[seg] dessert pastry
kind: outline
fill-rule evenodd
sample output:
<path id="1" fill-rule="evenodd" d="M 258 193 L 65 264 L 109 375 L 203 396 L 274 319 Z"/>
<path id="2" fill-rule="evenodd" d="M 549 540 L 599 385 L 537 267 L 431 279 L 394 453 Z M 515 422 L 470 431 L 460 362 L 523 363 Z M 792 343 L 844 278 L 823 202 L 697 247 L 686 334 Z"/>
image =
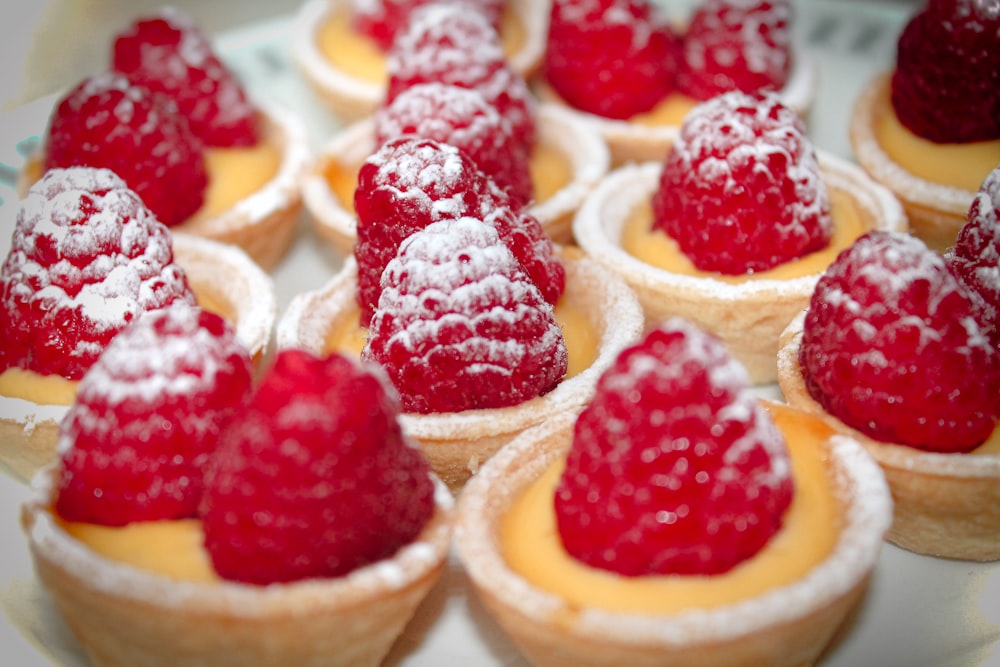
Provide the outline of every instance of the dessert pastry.
<path id="1" fill-rule="evenodd" d="M 213 53 L 208 40 L 187 17 L 167 8 L 156 16 L 137 21 L 116 38 L 110 70 L 88 77 L 60 99 L 52 114 L 43 147 L 27 163 L 19 178 L 22 193 L 47 169 L 77 165 L 107 167 L 121 176 L 147 203 L 162 222 L 177 229 L 243 247 L 262 267 L 271 268 L 287 251 L 302 207 L 298 181 L 308 160 L 304 125 L 294 115 L 270 103 L 248 99 L 238 82 Z"/>
<path id="2" fill-rule="evenodd" d="M 787 401 L 823 418 L 835 428 L 860 440 L 884 469 L 894 496 L 894 520 L 887 539 L 917 553 L 972 560 L 1000 559 L 1000 513 L 996 512 L 1000 473 L 1000 442 L 995 431 L 1000 409 L 1000 349 L 995 345 L 995 330 L 983 325 L 981 307 L 967 286 L 951 272 L 947 261 L 913 236 L 874 231 L 859 239 L 830 266 L 817 284 L 807 311 L 795 319 L 782 334 L 779 356 L 779 383 Z"/>
<path id="3" fill-rule="evenodd" d="M 276 315 L 276 299 L 271 279 L 240 249 L 186 234 L 173 234 L 156 220 L 123 181 L 108 170 L 76 167 L 49 171 L 29 191 L 19 208 L 18 223 L 2 273 L 4 309 L 0 382 L 0 459 L 14 474 L 26 478 L 55 457 L 57 427 L 74 397 L 78 380 L 115 333 L 142 310 L 161 307 L 177 300 L 197 303 L 226 317 L 256 362 L 267 352 Z M 73 234 L 60 235 L 60 229 L 73 228 Z"/>
<path id="4" fill-rule="evenodd" d="M 858 162 L 871 176 L 894 192 L 906 209 L 913 232 L 932 248 L 942 253 L 954 243 L 979 184 L 1000 162 L 1000 124 L 996 110 L 1000 104 L 995 82 L 1000 75 L 1000 17 L 979 3 L 949 1 L 924 4 L 911 18 L 898 39 L 896 67 L 871 78 L 855 102 L 850 119 L 850 142 Z"/>
<path id="5" fill-rule="evenodd" d="M 388 83 L 385 52 L 374 39 L 355 30 L 352 24 L 353 9 L 351 0 L 308 0 L 299 10 L 291 41 L 293 58 L 307 80 L 323 101 L 340 117 L 352 121 L 365 117 L 384 102 Z M 504 4 L 499 29 L 505 55 L 512 68 L 523 76 L 528 77 L 541 62 L 545 47 L 545 36 L 548 23 L 549 1 L 512 0 Z"/>
<path id="6" fill-rule="evenodd" d="M 773 96 L 759 98 L 736 92 L 724 94 L 698 106 L 689 116 L 666 160 L 619 167 L 603 180 L 582 205 L 574 221 L 574 236 L 585 253 L 620 275 L 635 290 L 643 306 L 647 325 L 654 325 L 671 315 L 683 316 L 720 337 L 745 366 L 755 384 L 775 381 L 778 336 L 791 319 L 806 306 L 819 275 L 829 262 L 856 237 L 870 229 L 904 230 L 906 223 L 899 201 L 854 165 L 823 152 L 816 155 L 799 125 Z M 664 218 L 668 185 L 673 195 L 679 239 L 653 229 L 657 215 Z M 823 246 L 812 236 L 811 227 L 827 234 L 819 213 L 825 209 L 833 220 L 830 241 Z M 687 214 L 681 202 L 690 196 L 689 210 L 702 210 L 703 214 Z M 706 162 L 726 167 L 713 171 L 701 169 Z"/>
<path id="7" fill-rule="evenodd" d="M 553 3 L 546 55 L 540 74 L 533 79 L 533 88 L 543 101 L 563 103 L 599 130 L 609 145 L 613 164 L 662 159 L 669 149 L 687 112 L 699 102 L 731 89 L 752 92 L 766 89 L 777 91 L 784 103 L 805 116 L 816 94 L 816 65 L 807 52 L 793 51 L 790 36 L 791 8 L 788 2 L 739 3 L 717 0 L 704 0 L 696 5 L 688 25 L 682 28 L 670 22 L 661 9 L 644 0 L 589 0 L 584 3 L 559 0 Z"/>
<path id="8" fill-rule="evenodd" d="M 191 317 L 172 308 L 145 315 L 118 337 L 84 380 L 79 401 L 65 424 L 63 459 L 36 478 L 36 496 L 22 507 L 22 520 L 38 575 L 95 665 L 378 665 L 442 569 L 450 545 L 452 499 L 399 429 L 395 405 L 378 376 L 343 357 L 321 359 L 299 351 L 284 351 L 249 397 L 249 359 L 242 361 L 242 383 L 231 342 L 208 321 L 192 332 Z M 168 442 L 130 438 L 166 410 L 184 435 Z M 143 406 L 118 402 L 117 395 L 153 383 L 161 390 L 141 392 Z M 111 412 L 126 426 L 118 435 L 86 415 Z M 204 411 L 175 404 L 178 395 L 197 397 Z M 109 449 L 133 452 L 128 461 L 94 455 Z M 144 355 L 151 360 L 132 373 L 124 369 Z M 196 463 L 207 454 L 204 477 Z M 122 468 L 110 479 L 106 464 Z"/>
<path id="9" fill-rule="evenodd" d="M 688 323 L 673 318 L 623 353 L 600 380 L 593 401 L 578 416 L 567 412 L 525 432 L 483 466 L 461 493 L 455 539 L 459 556 L 486 607 L 533 665 L 812 665 L 863 596 L 891 517 L 891 502 L 882 473 L 855 440 L 836 435 L 818 419 L 778 403 L 757 403 L 745 374 L 720 345 Z"/>

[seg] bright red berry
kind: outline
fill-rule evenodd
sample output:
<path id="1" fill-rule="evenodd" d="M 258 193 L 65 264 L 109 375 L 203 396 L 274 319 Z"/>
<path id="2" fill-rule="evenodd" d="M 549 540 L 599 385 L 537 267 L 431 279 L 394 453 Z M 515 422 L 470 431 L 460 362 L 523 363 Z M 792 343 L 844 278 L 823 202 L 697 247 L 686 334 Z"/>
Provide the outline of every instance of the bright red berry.
<path id="1" fill-rule="evenodd" d="M 624 119 L 649 110 L 674 90 L 680 55 L 680 39 L 654 5 L 646 0 L 555 0 L 553 3 L 543 70 L 546 81 L 568 104 L 578 109 L 608 118 Z"/>
<path id="2" fill-rule="evenodd" d="M 501 16 L 505 4 L 503 0 L 360 0 L 353 3 L 352 21 L 355 30 L 370 37 L 384 50 L 390 49 L 400 33 L 405 31 L 412 20 L 412 16 L 423 6 L 453 4 L 461 8 L 463 12 L 481 14 L 491 26 L 499 26 Z"/>
<path id="3" fill-rule="evenodd" d="M 81 381 L 76 401 L 62 423 L 59 446 L 63 452 L 55 510 L 64 519 L 108 525 L 122 525 L 137 521 L 186 518 L 196 516 L 203 489 L 203 469 L 223 429 L 249 396 L 253 372 L 249 353 L 226 322 L 216 314 L 184 304 L 146 313 L 119 334 Z"/>
<path id="4" fill-rule="evenodd" d="M 76 166 L 104 167 L 121 176 L 163 223 L 169 226 L 180 223 L 192 215 L 202 206 L 208 181 L 203 144 L 192 132 L 185 118 L 178 115 L 176 105 L 166 97 L 134 84 L 121 73 L 105 72 L 86 79 L 60 100 L 50 120 L 45 149 L 45 169 Z"/>
<path id="5" fill-rule="evenodd" d="M 418 413 L 449 412 L 514 405 L 550 391 L 562 378 L 568 365 L 565 341 L 552 309 L 492 226 L 472 217 L 435 222 L 406 239 L 383 273 L 383 289 L 361 357 L 382 364 L 400 394 L 404 410 Z"/>
<path id="6" fill-rule="evenodd" d="M 683 38 L 683 61 L 678 77 L 678 85 L 682 92 L 698 100 L 705 100 L 731 90 L 750 92 L 767 89 L 780 90 L 785 84 L 791 69 L 791 4 L 789 0 L 703 0 L 695 11 Z"/>
<path id="7" fill-rule="evenodd" d="M 398 403 L 380 374 L 340 355 L 319 358 L 300 350 L 281 350 L 245 409 L 231 422 L 208 466 L 202 512 L 206 548 L 217 572 L 224 578 L 261 585 L 320 577 L 337 577 L 391 555 L 417 537 L 433 513 L 435 489 L 425 457 L 403 435 L 397 420 Z"/>
<path id="8" fill-rule="evenodd" d="M 743 274 L 766 269 L 827 246 L 832 233 L 829 197 L 802 119 L 772 94 L 751 94 L 733 90 L 700 104 L 687 115 L 678 136 L 664 162 L 658 190 L 653 197 L 654 227 L 671 236 L 698 269 L 728 274 Z"/>
<path id="9" fill-rule="evenodd" d="M 257 117 L 254 107 L 248 100 L 242 85 L 215 53 L 209 40 L 190 17 L 173 8 L 164 8 L 154 16 L 138 20 L 117 36 L 113 45 L 112 68 L 125 74 L 134 83 L 164 94 L 175 101 L 179 110 L 188 120 L 192 131 L 208 146 L 250 146 L 257 143 L 259 134 Z"/>
<path id="10" fill-rule="evenodd" d="M 809 393 L 833 416 L 873 438 L 933 451 L 957 452 L 970 450 L 986 439 L 1000 415 L 1000 354 L 979 326 L 968 290 L 949 272 L 943 258 L 914 237 L 902 233 L 870 232 L 856 241 L 832 263 L 816 285 L 805 321 L 799 360 Z"/>
<path id="11" fill-rule="evenodd" d="M 144 312 L 179 302 L 195 303 L 183 270 L 174 262 L 170 233 L 118 176 L 105 169 L 76 167 L 48 171 L 33 185 L 20 205 L 10 251 L 0 271 L 0 370 L 12 367 L 79 380 L 118 332 Z"/>
<path id="12" fill-rule="evenodd" d="M 714 574 L 724 572 L 758 552 L 780 527 L 794 491 L 790 462 L 782 434 L 754 396 L 745 369 L 732 359 L 720 341 L 683 320 L 671 319 L 649 333 L 643 341 L 623 351 L 599 381 L 594 398 L 578 418 L 565 468 L 556 491 L 555 506 L 558 529 L 567 552 L 586 564 L 628 576 L 675 574 Z"/>
<path id="13" fill-rule="evenodd" d="M 911 18 L 900 35 L 897 47 L 896 66 L 892 78 L 891 100 L 896 114 L 902 124 L 920 137 L 939 143 L 956 143 L 1000 139 L 1000 5 L 980 0 L 933 0 Z"/>

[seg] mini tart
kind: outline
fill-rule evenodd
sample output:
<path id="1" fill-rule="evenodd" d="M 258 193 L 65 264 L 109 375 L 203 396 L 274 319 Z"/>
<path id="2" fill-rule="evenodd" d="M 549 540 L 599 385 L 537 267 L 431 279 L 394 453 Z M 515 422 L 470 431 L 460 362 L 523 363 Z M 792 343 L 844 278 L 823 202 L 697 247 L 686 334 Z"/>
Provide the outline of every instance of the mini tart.
<path id="1" fill-rule="evenodd" d="M 432 414 L 404 413 L 399 417 L 403 430 L 419 444 L 435 473 L 455 492 L 499 449 L 527 427 L 537 424 L 554 415 L 579 409 L 591 398 L 598 378 L 624 347 L 637 341 L 642 331 L 642 313 L 634 294 L 622 281 L 573 249 L 562 249 L 560 255 L 566 270 L 566 289 L 561 299 L 571 304 L 586 318 L 595 338 L 596 358 L 587 368 L 564 380 L 550 392 L 515 406 Z M 353 257 L 349 257 L 343 269 L 321 289 L 296 296 L 277 324 L 277 348 L 299 347 L 320 354 L 328 352 L 337 333 L 353 326 L 358 332 L 359 311 L 355 298 L 357 287 L 357 266 Z"/>
<path id="2" fill-rule="evenodd" d="M 635 222 L 632 216 L 642 216 L 651 221 L 650 200 L 658 187 L 662 164 L 657 161 L 623 166 L 611 172 L 595 189 L 581 207 L 574 221 L 574 235 L 581 248 L 588 254 L 623 277 L 635 291 L 644 309 L 647 326 L 653 326 L 670 316 L 682 316 L 720 337 L 737 359 L 746 366 L 753 383 L 760 384 L 774 382 L 777 377 L 776 356 L 780 333 L 796 314 L 807 306 L 814 287 L 826 265 L 817 266 L 809 273 L 788 278 L 751 277 L 735 281 L 709 275 L 687 275 L 671 272 L 648 264 L 623 249 L 622 239 L 626 226 Z M 834 156 L 819 151 L 818 158 L 823 179 L 832 194 L 843 193 L 856 210 L 864 229 L 906 230 L 906 221 L 901 206 L 889 191 L 874 182 L 859 168 Z"/>
<path id="3" fill-rule="evenodd" d="M 812 664 L 863 595 L 890 520 L 890 498 L 879 469 L 856 442 L 840 435 L 817 441 L 825 450 L 824 464 L 842 523 L 831 552 L 802 577 L 784 586 L 715 607 L 689 609 L 667 614 L 612 611 L 565 600 L 559 595 L 534 585 L 507 565 L 500 536 L 500 521 L 521 493 L 566 452 L 571 445 L 575 415 L 564 414 L 526 432 L 488 462 L 460 496 L 455 538 L 457 551 L 481 600 L 534 666 L 629 667 L 725 665 L 799 666 Z"/>
<path id="4" fill-rule="evenodd" d="M 850 143 L 859 164 L 876 180 L 891 190 L 901 201 L 909 218 L 912 233 L 923 240 L 931 248 L 941 253 L 953 246 L 959 231 L 967 220 L 969 208 L 979 188 L 978 182 L 970 189 L 939 183 L 917 175 L 892 159 L 880 142 L 876 129 L 881 119 L 894 114 L 891 101 L 891 72 L 884 72 L 871 80 L 861 92 L 852 109 L 849 126 Z M 941 145 L 941 162 L 946 165 L 954 163 L 954 170 L 961 170 L 960 157 L 956 156 L 949 161 L 948 150 L 953 146 Z M 983 180 L 1000 161 L 1000 147 L 992 164 L 982 175 Z"/>
<path id="5" fill-rule="evenodd" d="M 370 115 L 383 101 L 387 83 L 384 54 L 372 41 L 351 31 L 349 27 L 350 0 L 307 0 L 300 8 L 293 27 L 291 39 L 292 57 L 308 82 L 327 106 L 341 118 L 351 121 Z M 510 66 L 526 78 L 530 77 L 541 63 L 546 45 L 550 8 L 549 0 L 509 0 L 499 31 Z M 333 63 L 323 52 L 321 36 L 328 31 L 342 48 L 350 51 L 352 65 L 350 69 Z"/>
<path id="6" fill-rule="evenodd" d="M 793 320 L 782 334 L 778 360 L 780 389 L 789 403 L 820 417 L 838 431 L 858 440 L 882 467 L 892 492 L 894 503 L 893 523 L 887 535 L 889 541 L 907 550 L 926 555 L 973 561 L 992 561 L 1000 559 L 1000 453 L 942 453 L 926 452 L 904 445 L 875 440 L 850 427 L 826 411 L 811 395 L 806 387 L 799 360 L 805 312 Z"/>
<path id="7" fill-rule="evenodd" d="M 305 127 L 297 116 L 274 104 L 255 101 L 261 123 L 262 141 L 277 151 L 275 165 L 268 164 L 271 156 L 250 153 L 253 149 L 209 150 L 208 160 L 210 181 L 205 204 L 192 218 L 171 228 L 174 232 L 185 232 L 240 247 L 265 270 L 273 268 L 285 255 L 293 240 L 302 206 L 300 181 L 309 163 L 309 152 Z M 243 169 L 273 169 L 273 173 L 259 189 L 230 203 L 233 196 L 225 193 L 222 187 L 240 187 L 236 184 L 212 188 L 214 175 L 221 172 L 238 176 Z M 19 190 L 22 196 L 41 175 L 43 156 L 38 153 L 28 160 L 19 177 Z"/>
<path id="8" fill-rule="evenodd" d="M 38 576 L 96 667 L 143 665 L 150 667 L 170 667 L 181 664 L 202 664 L 217 667 L 303 667 L 317 664 L 346 667 L 379 665 L 440 574 L 448 555 L 454 511 L 453 499 L 437 479 L 436 512 L 418 538 L 389 558 L 359 569 L 342 578 L 316 579 L 261 587 L 225 581 L 209 582 L 180 581 L 103 557 L 67 533 L 56 521 L 51 509 L 52 492 L 57 466 L 48 466 L 34 481 L 35 497 L 23 505 L 21 519 Z"/>
<path id="9" fill-rule="evenodd" d="M 537 199 L 527 209 L 539 222 L 550 237 L 559 244 L 569 242 L 572 237 L 572 218 L 582 201 L 606 174 L 609 168 L 609 155 L 606 144 L 600 136 L 566 109 L 553 105 L 540 105 L 536 114 L 539 138 L 531 159 L 531 171 Z M 355 123 L 333 137 L 322 150 L 305 176 L 302 185 L 304 205 L 317 232 L 343 255 L 352 254 L 356 239 L 357 222 L 353 202 L 358 170 L 367 158 L 377 150 L 374 138 L 374 120 L 369 118 Z"/>
<path id="10" fill-rule="evenodd" d="M 595 114 L 575 109 L 562 100 L 539 74 L 532 79 L 532 89 L 543 102 L 560 104 L 595 127 L 607 142 L 610 149 L 612 164 L 616 166 L 629 162 L 659 161 L 665 157 L 678 134 L 682 120 L 668 117 L 684 113 L 683 109 L 696 105 L 696 101 L 679 96 L 671 96 L 666 103 L 650 112 L 626 120 L 606 118 Z M 789 78 L 779 95 L 781 102 L 806 118 L 818 91 L 818 65 L 811 54 L 796 51 Z M 666 116 L 670 119 L 657 119 L 657 115 Z"/>
<path id="11" fill-rule="evenodd" d="M 239 248 L 189 234 L 173 233 L 174 260 L 186 270 L 189 283 L 200 306 L 221 315 L 234 326 L 237 336 L 247 347 L 256 365 L 260 366 L 268 351 L 277 314 L 277 303 L 272 279 Z M 27 480 L 39 469 L 55 460 L 60 421 L 69 409 L 69 405 L 44 404 L 0 394 L 0 461 L 18 477 Z"/>

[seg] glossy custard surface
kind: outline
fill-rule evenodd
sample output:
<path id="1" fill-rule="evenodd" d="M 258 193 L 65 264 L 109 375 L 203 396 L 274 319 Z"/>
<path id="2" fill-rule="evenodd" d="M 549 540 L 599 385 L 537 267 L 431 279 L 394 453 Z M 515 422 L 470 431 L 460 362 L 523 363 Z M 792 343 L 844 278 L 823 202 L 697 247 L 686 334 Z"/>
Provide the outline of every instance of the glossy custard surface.
<path id="1" fill-rule="evenodd" d="M 200 220 L 218 216 L 231 208 L 239 201 L 262 189 L 278 172 L 282 157 L 280 148 L 270 141 L 261 141 L 254 147 L 212 148 L 206 150 L 205 157 L 209 180 L 204 203 L 195 215 L 183 224 L 196 225 Z"/>
<path id="2" fill-rule="evenodd" d="M 0 374 L 0 396 L 21 399 L 40 405 L 63 405 L 68 406 L 74 403 L 78 382 L 55 375 L 42 375 L 33 371 L 11 367 Z"/>

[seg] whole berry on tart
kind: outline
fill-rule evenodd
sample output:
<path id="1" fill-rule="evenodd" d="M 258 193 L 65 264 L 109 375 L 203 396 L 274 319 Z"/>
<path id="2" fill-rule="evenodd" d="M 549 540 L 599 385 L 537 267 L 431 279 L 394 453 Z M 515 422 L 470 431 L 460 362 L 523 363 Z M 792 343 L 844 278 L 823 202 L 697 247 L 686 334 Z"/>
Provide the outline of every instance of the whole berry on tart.
<path id="1" fill-rule="evenodd" d="M 501 0 L 352 0 L 351 5 L 351 18 L 354 29 L 372 39 L 384 50 L 389 51 L 400 34 L 404 32 L 413 19 L 413 15 L 423 6 L 453 4 L 466 13 L 482 15 L 492 26 L 498 26 L 505 3 Z"/>
<path id="2" fill-rule="evenodd" d="M 1000 352 L 979 322 L 980 311 L 971 290 L 951 273 L 944 259 L 914 237 L 902 233 L 872 232 L 860 238 L 831 265 L 818 282 L 805 317 L 799 359 L 807 391 L 829 414 L 871 438 L 933 452 L 967 452 L 981 444 L 993 431 L 1000 416 Z"/>
<path id="3" fill-rule="evenodd" d="M 45 375 L 58 375 L 78 381 L 119 331 L 144 312 L 179 302 L 195 303 L 184 271 L 174 262 L 170 232 L 144 204 L 139 195 L 110 170 L 85 167 L 49 170 L 28 192 L 19 209 L 10 251 L 0 272 L 0 369 L 20 368 Z"/>
<path id="4" fill-rule="evenodd" d="M 565 376 L 568 360 L 565 340 L 549 304 L 493 225 L 473 217 L 437 221 L 407 237 L 382 274 L 382 290 L 361 357 L 381 364 L 399 392 L 404 410 L 417 413 L 448 412 L 511 406 L 550 391 Z"/>
<path id="5" fill-rule="evenodd" d="M 674 239 L 698 269 L 728 274 L 743 274 L 764 270 L 827 246 L 832 233 L 829 195 L 821 177 L 814 150 L 801 118 L 772 94 L 732 91 L 703 102 L 688 114 L 663 164 L 659 186 L 653 197 L 654 227 Z"/>

